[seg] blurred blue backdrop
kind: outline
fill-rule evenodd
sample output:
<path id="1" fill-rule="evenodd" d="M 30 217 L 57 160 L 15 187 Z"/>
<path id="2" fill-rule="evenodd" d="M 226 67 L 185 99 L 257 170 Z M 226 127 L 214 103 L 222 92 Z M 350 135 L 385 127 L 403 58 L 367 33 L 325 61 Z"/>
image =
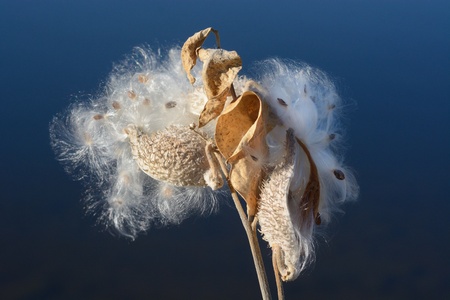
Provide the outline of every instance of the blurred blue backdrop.
<path id="1" fill-rule="evenodd" d="M 0 135 L 2 139 L 0 153 L 1 198 L 0 205 L 0 299 L 260 299 L 259 288 L 245 234 L 232 205 L 223 205 L 219 213 L 208 218 L 191 218 L 179 226 L 150 231 L 133 242 L 103 231 L 94 218 L 85 216 L 81 198 L 83 189 L 80 183 L 72 181 L 55 159 L 49 144 L 48 124 L 55 114 L 64 110 L 78 93 L 96 93 L 106 79 L 114 63 L 123 59 L 136 45 L 149 44 L 154 48 L 180 45 L 196 31 L 211 26 L 219 30 L 223 48 L 239 51 L 244 63 L 244 73 L 255 61 L 275 56 L 300 60 L 320 68 L 332 76 L 344 98 L 350 103 L 347 116 L 348 162 L 356 171 L 361 190 L 360 200 L 345 206 L 346 213 L 337 217 L 320 243 L 315 266 L 294 282 L 285 285 L 287 299 L 450 299 L 450 198 L 448 194 L 450 179 L 450 1 L 351 1 L 173 1 L 12 1 L 0 0 Z M 270 264 L 270 251 L 262 244 L 264 258 Z"/>

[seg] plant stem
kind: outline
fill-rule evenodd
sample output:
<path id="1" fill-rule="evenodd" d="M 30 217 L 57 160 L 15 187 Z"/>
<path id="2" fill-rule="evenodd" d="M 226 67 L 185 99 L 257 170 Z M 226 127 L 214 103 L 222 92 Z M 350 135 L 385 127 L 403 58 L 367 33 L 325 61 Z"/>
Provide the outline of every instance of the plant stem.
<path id="1" fill-rule="evenodd" d="M 277 288 L 278 300 L 284 300 L 284 295 L 283 284 L 281 278 L 281 277 L 278 266 L 279 262 L 280 251 L 280 247 L 278 245 L 274 245 L 273 249 L 272 258 L 273 268 L 275 276 Z"/>
<path id="2" fill-rule="evenodd" d="M 226 176 L 227 182 L 230 189 L 231 195 L 239 215 L 247 236 L 250 246 L 258 279 L 263 300 L 270 300 L 271 296 L 268 282 L 267 278 L 257 237 L 256 232 L 252 230 L 251 225 L 243 209 L 238 196 L 231 183 L 227 175 L 228 173 L 227 169 L 223 160 L 219 153 L 215 153 L 218 160 L 220 164 L 222 171 Z"/>

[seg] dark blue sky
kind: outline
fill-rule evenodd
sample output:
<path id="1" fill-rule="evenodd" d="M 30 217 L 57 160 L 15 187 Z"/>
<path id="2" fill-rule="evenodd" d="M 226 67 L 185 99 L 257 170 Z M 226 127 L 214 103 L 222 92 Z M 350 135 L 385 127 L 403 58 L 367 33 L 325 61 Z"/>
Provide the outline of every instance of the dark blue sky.
<path id="1" fill-rule="evenodd" d="M 81 184 L 72 181 L 55 159 L 49 144 L 48 125 L 54 115 L 64 110 L 78 93 L 96 93 L 106 79 L 114 63 L 120 61 L 137 45 L 148 44 L 155 48 L 179 45 L 195 31 L 211 26 L 219 30 L 223 48 L 236 50 L 242 57 L 245 70 L 250 70 L 253 62 L 272 56 L 301 60 L 324 70 L 334 79 L 342 96 L 349 103 L 347 116 L 348 164 L 355 169 L 361 189 L 360 200 L 345 206 L 346 213 L 337 217 L 329 228 L 326 240 L 319 244 L 316 266 L 294 282 L 286 285 L 286 299 L 426 299 L 449 298 L 450 208 L 448 190 L 450 166 L 450 3 L 445 1 L 246 1 L 211 2 L 203 0 L 191 5 L 184 1 L 0 1 L 0 70 L 1 102 L 0 135 L 3 139 L 0 155 L 0 179 L 2 191 L 0 206 L 0 299 L 259 299 L 259 291 L 245 235 L 232 205 L 223 205 L 219 213 L 208 218 L 194 218 L 172 228 L 153 229 L 133 242 L 112 235 L 96 225 L 96 218 L 85 216 L 81 199 L 83 191 Z M 265 258 L 270 261 L 269 252 L 262 243 Z"/>

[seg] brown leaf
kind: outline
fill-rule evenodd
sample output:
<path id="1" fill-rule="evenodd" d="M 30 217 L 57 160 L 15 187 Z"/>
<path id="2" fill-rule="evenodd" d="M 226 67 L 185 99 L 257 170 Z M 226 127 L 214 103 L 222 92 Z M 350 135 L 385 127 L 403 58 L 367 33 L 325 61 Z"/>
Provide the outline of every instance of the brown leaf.
<path id="1" fill-rule="evenodd" d="M 204 87 L 208 100 L 199 118 L 199 128 L 205 125 L 210 121 L 220 115 L 224 107 L 231 86 L 235 78 L 242 67 L 242 62 L 237 52 L 220 49 L 204 49 L 200 48 L 197 53 L 199 58 L 203 63 L 203 68 L 202 75 Z"/>
<path id="2" fill-rule="evenodd" d="M 257 212 L 257 208 L 259 200 L 260 194 L 260 186 L 262 179 L 265 174 L 262 169 L 255 165 L 251 158 L 247 156 L 245 156 L 240 159 L 235 161 L 232 165 L 232 169 L 230 170 L 229 179 L 233 187 L 242 197 L 246 201 L 247 205 L 247 213 L 249 219 L 253 219 Z"/>
<path id="3" fill-rule="evenodd" d="M 208 99 L 219 97 L 227 90 L 233 82 L 237 74 L 242 69 L 242 60 L 236 51 L 229 51 L 222 49 L 203 49 L 201 47 L 198 51 L 198 58 L 204 63 L 202 75 L 205 89 Z"/>
<path id="4" fill-rule="evenodd" d="M 181 53 L 181 58 L 183 67 L 192 85 L 195 81 L 195 79 L 190 72 L 193 67 L 195 66 L 197 58 L 197 49 L 202 46 L 205 40 L 212 30 L 216 36 L 216 42 L 219 48 L 220 46 L 220 41 L 219 36 L 217 31 L 211 27 L 210 27 L 196 33 L 192 36 L 187 39 L 182 48 Z"/>
<path id="5" fill-rule="evenodd" d="M 203 127 L 204 126 L 212 120 L 218 116 L 219 116 L 222 111 L 225 104 L 226 99 L 226 95 L 223 100 L 222 98 L 219 99 L 215 98 L 213 99 L 209 99 L 206 103 L 199 117 L 199 128 Z"/>
<path id="6" fill-rule="evenodd" d="M 244 136 L 256 121 L 261 107 L 261 102 L 257 95 L 252 92 L 244 92 L 237 100 L 229 105 L 222 113 L 218 119 L 216 126 L 215 137 L 215 141 L 218 148 L 222 155 L 227 159 L 229 159 L 241 142 L 241 141 Z"/>
<path id="7" fill-rule="evenodd" d="M 243 197 L 247 204 L 248 217 L 252 217 L 256 214 L 258 201 L 260 192 L 260 186 L 264 173 L 263 164 L 266 158 L 268 150 L 265 139 L 267 132 L 266 122 L 268 111 L 268 107 L 254 92 L 248 91 L 227 107 L 223 113 L 219 116 L 216 127 L 215 138 L 218 149 L 231 165 L 231 169 L 229 175 L 230 182 L 234 189 Z"/>

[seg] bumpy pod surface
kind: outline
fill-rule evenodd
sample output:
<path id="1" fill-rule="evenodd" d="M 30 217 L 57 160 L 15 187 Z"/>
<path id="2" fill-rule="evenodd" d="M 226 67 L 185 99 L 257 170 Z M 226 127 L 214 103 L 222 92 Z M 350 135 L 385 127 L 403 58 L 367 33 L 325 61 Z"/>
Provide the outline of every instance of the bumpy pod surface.
<path id="1" fill-rule="evenodd" d="M 207 139 L 198 133 L 191 130 L 186 126 L 171 126 L 163 130 L 157 131 L 149 135 L 145 134 L 142 130 L 133 125 L 129 125 L 125 130 L 128 135 L 133 157 L 143 172 L 144 172 L 155 179 L 163 181 L 179 186 L 207 186 L 204 175 L 210 168 L 206 155 Z"/>
<path id="2" fill-rule="evenodd" d="M 276 165 L 267 180 L 264 180 L 261 191 L 261 198 L 259 203 L 258 218 L 261 231 L 264 240 L 268 242 L 272 249 L 278 247 L 282 250 L 277 254 L 279 263 L 278 270 L 284 281 L 294 280 L 300 273 L 305 262 L 302 258 L 308 250 L 303 247 L 302 238 L 296 225 L 292 218 L 293 210 L 299 210 L 298 206 L 293 206 L 290 188 L 292 180 L 295 175 L 294 171 L 295 159 L 295 141 L 292 128 L 287 131 L 286 147 L 283 161 Z"/>

